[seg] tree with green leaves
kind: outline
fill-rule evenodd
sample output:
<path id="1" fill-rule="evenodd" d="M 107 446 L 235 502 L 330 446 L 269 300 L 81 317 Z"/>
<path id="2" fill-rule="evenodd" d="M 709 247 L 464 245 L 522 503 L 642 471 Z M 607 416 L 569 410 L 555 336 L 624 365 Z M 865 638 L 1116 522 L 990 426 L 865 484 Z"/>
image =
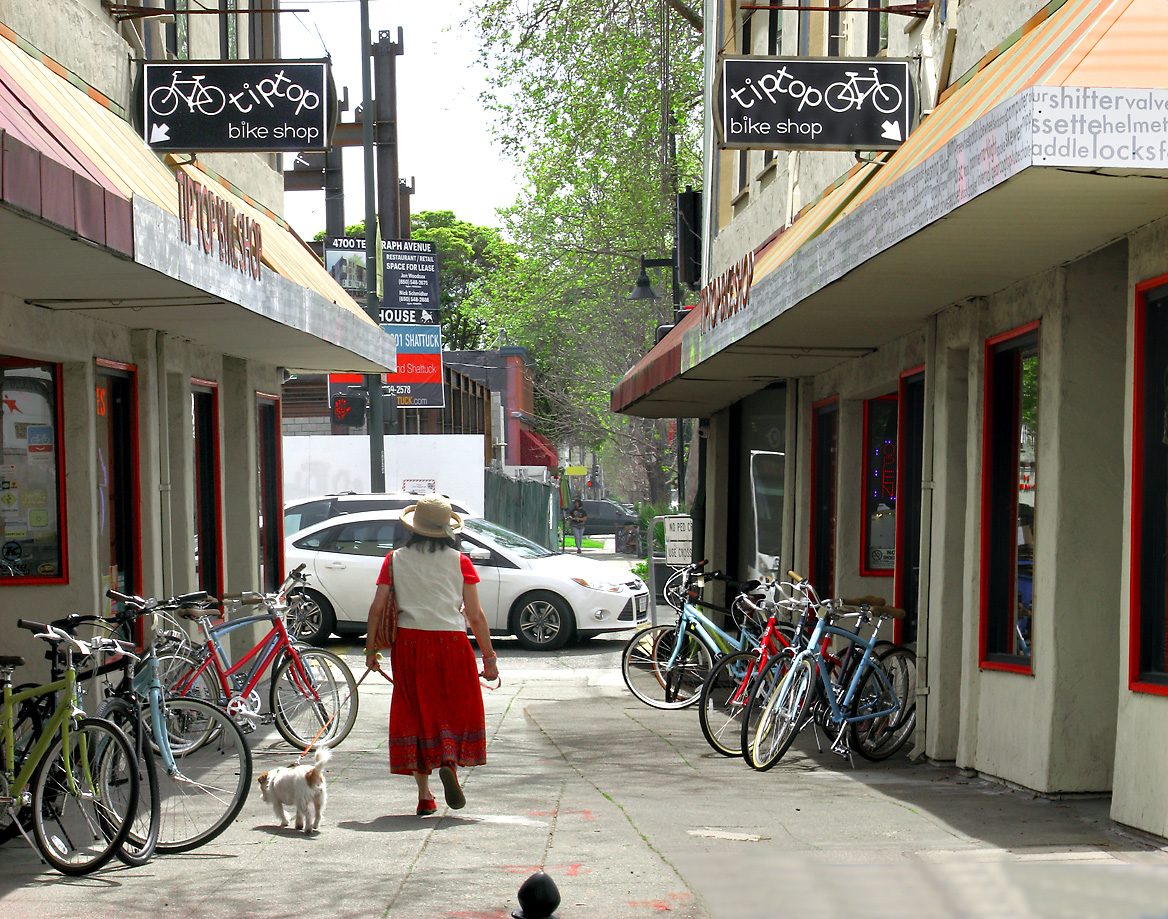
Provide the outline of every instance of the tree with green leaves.
<path id="1" fill-rule="evenodd" d="M 672 322 L 671 276 L 667 268 L 653 277 L 659 301 L 627 300 L 643 256 L 668 257 L 673 243 L 673 195 L 680 184 L 700 185 L 701 101 L 701 37 L 671 3 L 630 0 L 534 0 L 526 5 L 503 0 L 477 0 L 468 21 L 479 32 L 491 86 L 483 101 L 495 116 L 495 131 L 503 150 L 518 163 L 525 183 L 515 204 L 501 212 L 505 232 L 519 253 L 512 272 L 492 278 L 491 293 L 475 301 L 474 312 L 489 336 L 501 332 L 509 342 L 525 346 L 535 356 L 538 424 L 552 438 L 595 447 L 625 462 L 630 492 L 663 503 L 675 457 L 663 421 L 615 415 L 609 409 L 609 392 L 623 374 L 653 346 L 657 325 Z"/>

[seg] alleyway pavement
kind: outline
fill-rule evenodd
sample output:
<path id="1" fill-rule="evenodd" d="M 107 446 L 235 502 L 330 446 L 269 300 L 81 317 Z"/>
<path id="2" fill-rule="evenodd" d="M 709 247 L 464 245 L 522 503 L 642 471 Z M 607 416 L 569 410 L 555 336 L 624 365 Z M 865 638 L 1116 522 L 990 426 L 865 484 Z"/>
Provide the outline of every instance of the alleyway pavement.
<path id="1" fill-rule="evenodd" d="M 190 854 L 157 858 L 144 868 L 109 867 L 88 878 L 66 879 L 43 868 L 19 839 L 0 848 L 0 918 L 9 919 L 72 917 L 336 917 L 506 919 L 517 906 L 516 891 L 526 876 L 543 867 L 560 887 L 562 919 L 661 917 L 736 919 L 780 916 L 921 919 L 1064 917 L 1143 919 L 1168 918 L 1168 852 L 1164 842 L 1111 822 L 1106 799 L 1048 800 L 948 768 L 906 761 L 850 766 L 804 736 L 771 773 L 757 773 L 714 753 L 703 740 L 695 711 L 663 712 L 644 707 L 627 692 L 619 675 L 620 638 L 600 638 L 557 655 L 525 655 L 511 642 L 499 641 L 502 688 L 485 692 L 489 763 L 464 774 L 467 807 L 418 819 L 412 780 L 388 776 L 385 734 L 392 687 L 374 674 L 362 684 L 359 723 L 329 765 L 330 800 L 320 833 L 309 837 L 278 826 L 255 789 L 237 822 L 221 838 Z M 251 736 L 256 772 L 291 761 L 294 753 L 267 727 Z M 357 674 L 363 670 L 355 644 L 337 644 Z"/>

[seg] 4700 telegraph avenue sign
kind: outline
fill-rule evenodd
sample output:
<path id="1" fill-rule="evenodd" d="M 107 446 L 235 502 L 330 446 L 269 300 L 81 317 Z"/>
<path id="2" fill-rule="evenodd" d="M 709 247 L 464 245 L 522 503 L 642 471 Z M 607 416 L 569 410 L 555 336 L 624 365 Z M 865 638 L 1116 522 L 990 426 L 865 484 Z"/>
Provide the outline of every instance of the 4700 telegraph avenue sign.
<path id="1" fill-rule="evenodd" d="M 715 87 L 716 129 L 722 147 L 745 149 L 821 149 L 876 150 L 896 149 L 907 137 L 917 121 L 917 103 L 909 60 L 881 58 L 786 58 L 743 56 L 723 58 Z"/>
<path id="2" fill-rule="evenodd" d="M 336 119 L 336 105 L 329 64 L 325 59 L 264 62 L 179 61 L 143 63 L 137 88 L 139 102 L 136 107 L 138 126 L 148 146 L 157 151 L 192 152 L 294 152 L 327 150 Z"/>

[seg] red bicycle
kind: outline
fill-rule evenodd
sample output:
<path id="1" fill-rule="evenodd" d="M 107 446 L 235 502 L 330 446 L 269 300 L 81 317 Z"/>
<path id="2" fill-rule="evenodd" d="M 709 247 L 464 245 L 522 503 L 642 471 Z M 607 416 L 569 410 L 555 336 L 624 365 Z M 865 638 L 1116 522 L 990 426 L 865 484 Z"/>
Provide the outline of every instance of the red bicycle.
<path id="1" fill-rule="evenodd" d="M 698 708 L 699 720 L 704 736 L 714 750 L 726 756 L 742 756 L 743 722 L 751 696 L 782 679 L 788 668 L 783 662 L 768 668 L 768 662 L 777 657 L 791 661 L 796 651 L 805 646 L 809 633 L 807 621 L 818 600 L 809 583 L 791 572 L 792 582 L 768 581 L 759 585 L 766 592 L 759 606 L 746 594 L 741 594 L 735 601 L 750 616 L 766 622 L 758 648 L 726 655 L 714 666 L 703 685 Z M 845 603 L 881 605 L 885 601 L 878 597 L 863 597 Z M 830 665 L 837 668 L 842 662 L 828 653 L 826 639 L 821 652 Z M 755 718 L 761 711 L 755 706 Z"/>
<path id="2" fill-rule="evenodd" d="M 198 623 L 206 643 L 193 649 L 191 658 L 170 670 L 167 688 L 171 694 L 204 698 L 222 706 L 246 734 L 261 724 L 274 723 L 281 736 L 297 749 L 337 745 L 349 734 L 356 720 L 358 708 L 357 684 L 349 668 L 340 657 L 327 650 L 296 645 L 284 627 L 289 605 L 299 602 L 304 593 L 292 590 L 306 581 L 302 565 L 290 573 L 279 590 L 271 594 L 247 592 L 217 600 L 211 598 L 198 610 L 182 612 L 182 617 Z M 221 638 L 235 630 L 263 622 L 271 623 L 270 630 L 237 662 L 232 663 Z M 265 612 L 227 622 L 227 612 L 254 605 L 265 606 Z M 259 685 L 269 669 L 272 673 L 268 694 L 269 711 L 262 712 Z M 213 623 L 209 609 L 223 606 L 224 621 Z"/>

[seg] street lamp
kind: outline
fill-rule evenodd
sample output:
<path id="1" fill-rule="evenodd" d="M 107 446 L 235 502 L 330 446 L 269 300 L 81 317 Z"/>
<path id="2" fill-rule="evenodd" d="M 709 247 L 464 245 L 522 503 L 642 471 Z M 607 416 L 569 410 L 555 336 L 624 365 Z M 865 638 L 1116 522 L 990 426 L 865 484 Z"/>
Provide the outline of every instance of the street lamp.
<path id="1" fill-rule="evenodd" d="M 670 258 L 647 258 L 642 255 L 640 261 L 640 270 L 633 289 L 625 299 L 637 301 L 644 300 L 659 300 L 658 294 L 653 290 L 647 272 L 648 267 L 670 267 L 672 271 L 672 303 L 674 324 L 679 323 L 683 317 L 683 312 L 681 305 L 682 295 L 679 272 L 678 249 L 674 246 Z M 679 505 L 684 502 L 685 457 L 684 452 L 684 418 L 676 417 L 675 436 L 677 440 L 677 492 Z M 657 330 L 656 341 L 660 342 L 670 327 L 658 325 Z"/>
<path id="2" fill-rule="evenodd" d="M 672 302 L 674 323 L 681 319 L 681 301 L 682 295 L 679 277 L 679 268 L 677 260 L 677 251 L 676 246 L 672 251 L 672 256 L 668 258 L 647 258 L 641 255 L 640 264 L 640 270 L 633 289 L 626 298 L 630 300 L 656 300 L 660 298 L 653 289 L 647 273 L 647 267 L 670 267 L 672 271 Z"/>

